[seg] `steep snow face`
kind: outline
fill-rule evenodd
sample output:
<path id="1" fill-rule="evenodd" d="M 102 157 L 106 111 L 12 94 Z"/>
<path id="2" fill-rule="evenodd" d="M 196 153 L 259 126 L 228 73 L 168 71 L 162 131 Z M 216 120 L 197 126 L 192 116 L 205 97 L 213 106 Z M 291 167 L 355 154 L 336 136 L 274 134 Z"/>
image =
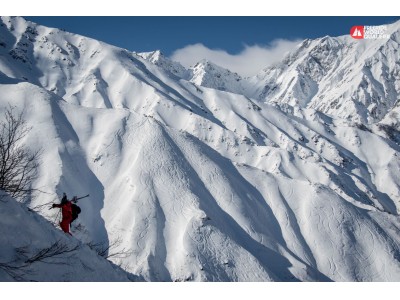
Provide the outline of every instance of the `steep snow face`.
<path id="1" fill-rule="evenodd" d="M 241 94 L 243 94 L 242 79 L 239 75 L 228 70 L 218 66 L 211 62 L 206 60 L 202 60 L 194 66 L 190 68 L 192 75 L 190 81 L 198 85 L 215 89 L 225 91 Z"/>
<path id="2" fill-rule="evenodd" d="M 285 58 L 283 62 L 271 67 L 267 68 L 255 77 L 249 79 L 252 84 L 246 94 L 268 102 L 286 103 L 303 107 L 313 108 L 325 113 L 363 123 L 374 123 L 380 121 L 398 103 L 400 88 L 399 66 L 400 56 L 398 51 L 400 40 L 400 21 L 387 26 L 388 39 L 366 40 L 355 40 L 348 36 L 334 38 L 326 37 L 315 40 L 306 40 L 294 51 Z"/>
<path id="3" fill-rule="evenodd" d="M 180 63 L 173 61 L 164 56 L 164 55 L 161 51 L 157 50 L 157 51 L 141 53 L 137 53 L 137 55 L 156 65 L 165 70 L 181 78 L 186 79 L 190 76 L 190 72 L 183 67 Z"/>
<path id="4" fill-rule="evenodd" d="M 153 51 L 155 52 L 138 53 L 139 56 L 167 71 L 183 79 L 190 81 L 196 85 L 239 94 L 242 94 L 244 90 L 242 84 L 246 83 L 241 77 L 241 76 L 217 65 L 209 61 L 204 59 L 188 69 L 185 69 L 182 65 L 167 58 L 159 51 Z"/>
<path id="5" fill-rule="evenodd" d="M 29 23 L 20 18 L 2 18 L 1 35 L 6 44 L 0 55 L 0 111 L 4 111 L 8 102 L 24 113 L 31 131 L 25 142 L 33 149 L 43 148 L 38 180 L 33 185 L 54 195 L 66 192 L 69 196 L 91 194 L 90 199 L 81 202 L 82 212 L 78 220 L 82 230 L 74 233 L 79 239 L 110 243 L 121 239 L 120 249 L 130 250 L 126 257 L 113 257 L 114 261 L 123 264 L 128 271 L 154 281 L 330 281 L 400 281 L 400 245 L 398 212 L 400 208 L 400 148 L 380 127 L 355 126 L 354 122 L 330 117 L 313 109 L 281 103 L 273 105 L 239 94 L 202 86 L 178 77 L 137 55 L 93 40 Z M 56 41 L 61 46 L 68 40 L 74 52 L 63 54 L 74 64 L 66 67 L 56 54 L 45 50 Z M 13 57 L 10 52 L 30 30 L 38 34 L 24 49 L 25 61 Z M 31 207 L 55 200 L 53 195 L 44 194 L 32 200 Z M 56 216 L 53 211 L 46 211 L 42 214 L 52 221 Z M 48 45 L 38 42 L 47 37 Z M 93 56 L 87 52 L 98 50 Z M 312 73 L 316 81 L 319 75 Z"/>
<path id="6" fill-rule="evenodd" d="M 98 255 L 86 245 L 56 229 L 52 224 L 36 213 L 28 210 L 26 206 L 5 195 L 0 190 L 0 281 L 59 281 L 129 281 L 126 272 Z"/>
<path id="7" fill-rule="evenodd" d="M 327 114 L 342 118 L 346 118 L 359 123 L 375 123 L 381 120 L 399 103 L 400 75 L 399 63 L 400 57 L 398 51 L 400 40 L 400 21 L 387 26 L 388 39 L 366 40 L 354 40 L 350 36 L 334 37 L 328 36 L 314 40 L 305 40 L 280 63 L 265 69 L 256 76 L 248 78 L 242 78 L 238 75 L 205 60 L 186 70 L 180 65 L 166 60 L 158 51 L 145 54 L 143 57 L 166 70 L 189 80 L 197 85 L 244 95 L 264 101 L 316 109 Z"/>

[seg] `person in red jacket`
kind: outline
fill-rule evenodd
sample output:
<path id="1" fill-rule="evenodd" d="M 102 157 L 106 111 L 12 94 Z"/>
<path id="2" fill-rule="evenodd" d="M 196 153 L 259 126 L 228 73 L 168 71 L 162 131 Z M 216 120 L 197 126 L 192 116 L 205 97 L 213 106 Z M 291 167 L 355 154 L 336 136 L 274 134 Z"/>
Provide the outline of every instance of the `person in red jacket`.
<path id="1" fill-rule="evenodd" d="M 71 223 L 73 218 L 72 213 L 72 201 L 74 201 L 74 199 L 70 201 L 67 198 L 66 194 L 64 193 L 63 197 L 60 204 L 53 204 L 52 207 L 53 208 L 57 207 L 62 209 L 62 221 L 60 222 L 60 226 L 63 231 L 68 234 L 71 235 L 70 230 L 69 232 L 70 227 L 70 223 Z"/>

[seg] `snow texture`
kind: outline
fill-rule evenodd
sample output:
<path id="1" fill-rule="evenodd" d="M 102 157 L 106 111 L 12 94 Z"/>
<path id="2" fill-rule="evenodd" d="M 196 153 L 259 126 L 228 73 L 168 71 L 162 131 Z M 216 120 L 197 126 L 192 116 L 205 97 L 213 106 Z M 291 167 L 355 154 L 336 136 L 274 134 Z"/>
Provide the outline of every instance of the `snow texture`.
<path id="1" fill-rule="evenodd" d="M 131 251 L 129 256 L 109 258 L 114 262 L 123 265 L 126 271 L 150 281 L 400 281 L 400 218 L 400 138 L 398 122 L 399 66 L 399 22 L 389 26 L 391 33 L 389 40 L 352 41 L 346 37 L 306 40 L 280 64 L 268 68 L 253 78 L 244 78 L 204 60 L 189 70 L 163 56 L 160 52 L 134 53 L 89 38 L 34 24 L 21 18 L 2 17 L 0 25 L 0 112 L 10 103 L 22 112 L 32 129 L 24 142 L 34 150 L 43 148 L 38 177 L 33 186 L 49 192 L 27 201 L 31 208 L 54 200 L 54 196 L 66 192 L 69 197 L 90 194 L 90 198 L 80 202 L 82 212 L 78 220 L 81 230 L 73 232 L 75 238 L 63 237 L 73 244 L 77 239 L 109 244 L 118 239 L 123 242 L 118 247 Z M 41 238 L 9 218 L 13 227 L 2 235 L 2 239 L 12 239 L 13 246 L 6 249 L 1 246 L 1 257 L 12 254 L 11 249 L 25 244 L 30 235 L 32 243 Z M 122 278 L 100 267 L 94 280 L 112 280 Z M 77 267 L 66 280 L 89 280 Z M 42 210 L 42 215 L 49 220 L 56 219 L 56 210 Z M 1 216 L 12 210 L 0 202 Z M 50 237 L 63 235 L 47 229 Z M 44 274 L 38 274 L 35 280 L 47 280 Z"/>
<path id="2" fill-rule="evenodd" d="M 127 273 L 100 256 L 86 245 L 78 240 L 54 228 L 52 224 L 41 216 L 30 210 L 24 205 L 7 196 L 2 192 L 0 206 L 0 246 L 1 251 L 0 272 L 0 281 L 58 281 L 116 281 L 120 282 L 129 281 Z"/>

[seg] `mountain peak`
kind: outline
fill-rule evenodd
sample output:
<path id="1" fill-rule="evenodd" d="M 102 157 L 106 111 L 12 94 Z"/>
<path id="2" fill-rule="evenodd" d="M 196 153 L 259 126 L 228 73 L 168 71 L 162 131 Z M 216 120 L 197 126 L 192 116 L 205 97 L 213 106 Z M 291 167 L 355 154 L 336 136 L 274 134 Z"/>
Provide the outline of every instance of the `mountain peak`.
<path id="1" fill-rule="evenodd" d="M 388 37 L 359 40 L 355 40 L 349 35 L 337 37 L 326 36 L 313 40 L 305 40 L 295 49 L 286 56 L 281 63 L 265 69 L 252 79 L 253 85 L 248 95 L 266 102 L 274 102 L 292 105 L 299 105 L 305 108 L 312 108 L 337 117 L 364 123 L 374 123 L 382 120 L 397 102 L 397 96 L 400 92 L 397 62 L 400 60 L 400 55 L 397 50 L 400 46 L 400 21 L 382 28 Z"/>
<path id="2" fill-rule="evenodd" d="M 236 73 L 234 73 L 229 70 L 217 65 L 211 61 L 206 59 L 203 59 L 189 69 L 192 75 L 190 81 L 198 85 L 225 91 L 236 93 L 240 93 L 243 89 L 240 83 L 242 80 L 241 76 Z"/>
<path id="3" fill-rule="evenodd" d="M 181 78 L 187 78 L 188 76 L 188 70 L 185 69 L 179 62 L 173 61 L 165 56 L 161 51 L 162 50 L 156 50 L 156 51 L 137 53 L 136 54 L 146 60 L 160 67 L 164 70 L 177 76 Z"/>
<path id="4" fill-rule="evenodd" d="M 164 60 L 166 59 L 164 55 L 161 51 L 162 50 L 156 50 L 154 51 L 138 53 L 137 54 L 143 58 L 153 63 L 156 63 L 160 61 L 160 60 Z"/>
<path id="5" fill-rule="evenodd" d="M 193 70 L 201 68 L 205 69 L 209 71 L 220 71 L 228 73 L 234 73 L 229 70 L 229 69 L 222 67 L 211 61 L 207 59 L 203 59 L 198 62 L 193 66 L 194 67 L 189 68 Z"/>

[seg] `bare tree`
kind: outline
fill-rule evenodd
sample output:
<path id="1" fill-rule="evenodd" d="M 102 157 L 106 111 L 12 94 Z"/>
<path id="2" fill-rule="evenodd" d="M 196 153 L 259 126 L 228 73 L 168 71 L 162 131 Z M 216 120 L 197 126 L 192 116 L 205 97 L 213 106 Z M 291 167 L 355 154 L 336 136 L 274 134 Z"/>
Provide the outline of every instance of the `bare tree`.
<path id="1" fill-rule="evenodd" d="M 70 256 L 66 256 L 66 254 L 69 254 L 79 249 L 80 245 L 78 244 L 74 246 L 69 246 L 69 245 L 58 240 L 47 248 L 42 249 L 35 254 L 29 257 L 26 256 L 26 259 L 24 263 L 29 264 L 36 262 L 44 262 L 50 258 L 56 258 L 62 255 L 61 260 L 57 261 L 47 262 L 53 264 L 68 264 L 68 260 L 65 258 L 70 258 Z"/>
<path id="2" fill-rule="evenodd" d="M 110 257 L 117 258 L 125 258 L 131 255 L 133 251 L 124 248 L 120 249 L 118 249 L 122 243 L 122 238 L 119 237 L 112 241 L 108 244 L 104 243 L 96 243 L 90 242 L 86 244 L 99 255 L 107 259 L 112 258 Z"/>
<path id="3" fill-rule="evenodd" d="M 79 244 L 72 246 L 58 240 L 49 246 L 49 247 L 41 249 L 35 253 L 31 254 L 29 250 L 29 245 L 19 247 L 15 249 L 15 259 L 11 261 L 5 262 L 0 261 L 0 270 L 4 271 L 16 281 L 24 281 L 29 280 L 25 277 L 34 275 L 34 272 L 32 268 L 32 264 L 39 263 L 62 265 L 70 265 L 72 259 L 75 251 L 79 250 L 81 246 Z"/>
<path id="4" fill-rule="evenodd" d="M 38 161 L 40 154 L 40 150 L 33 152 L 29 151 L 22 143 L 23 140 L 32 128 L 27 126 L 23 117 L 23 113 L 17 114 L 14 113 L 14 107 L 10 106 L 4 113 L 4 120 L 0 122 L 0 190 L 4 191 L 15 198 L 20 199 L 30 195 L 33 190 L 31 186 L 32 181 L 37 178 L 37 173 Z"/>

